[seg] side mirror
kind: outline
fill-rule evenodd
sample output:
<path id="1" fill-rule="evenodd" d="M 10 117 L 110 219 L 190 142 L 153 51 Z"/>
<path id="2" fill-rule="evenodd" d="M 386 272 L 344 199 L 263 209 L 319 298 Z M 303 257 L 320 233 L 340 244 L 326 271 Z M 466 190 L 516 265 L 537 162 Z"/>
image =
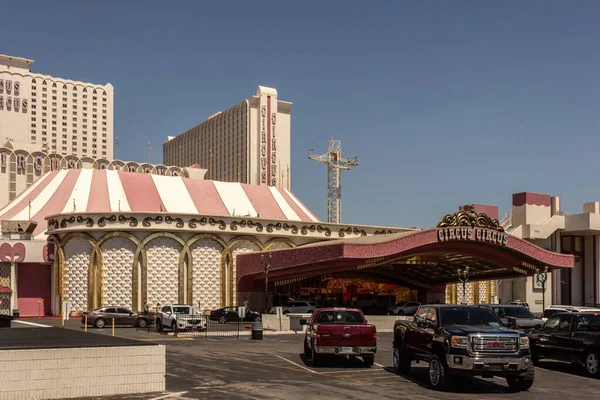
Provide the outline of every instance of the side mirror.
<path id="1" fill-rule="evenodd" d="M 507 322 L 507 326 L 511 328 L 516 328 L 517 326 L 517 319 L 514 317 L 508 317 Z"/>
<path id="2" fill-rule="evenodd" d="M 166 314 L 170 316 L 171 314 L 172 316 L 172 312 L 171 311 L 167 311 Z"/>
<path id="3" fill-rule="evenodd" d="M 301 319 L 300 321 L 300 325 L 307 325 L 307 320 L 305 319 Z"/>

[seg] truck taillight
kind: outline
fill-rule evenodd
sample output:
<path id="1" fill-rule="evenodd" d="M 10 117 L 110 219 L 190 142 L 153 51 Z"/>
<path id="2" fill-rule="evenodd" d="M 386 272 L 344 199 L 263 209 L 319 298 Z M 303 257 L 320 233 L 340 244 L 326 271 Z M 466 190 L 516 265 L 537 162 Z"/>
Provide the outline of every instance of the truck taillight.
<path id="1" fill-rule="evenodd" d="M 373 332 L 373 341 L 376 342 L 377 340 L 377 332 L 375 329 Z"/>
<path id="2" fill-rule="evenodd" d="M 315 331 L 315 339 L 317 343 L 321 340 L 321 334 L 319 330 L 319 327 L 317 327 L 317 329 Z"/>

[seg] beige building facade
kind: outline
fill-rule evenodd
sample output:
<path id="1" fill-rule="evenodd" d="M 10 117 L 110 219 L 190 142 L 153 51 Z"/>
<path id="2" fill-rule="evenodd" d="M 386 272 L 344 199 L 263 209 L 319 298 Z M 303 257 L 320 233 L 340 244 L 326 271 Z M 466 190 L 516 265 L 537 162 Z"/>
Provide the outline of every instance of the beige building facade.
<path id="1" fill-rule="evenodd" d="M 255 95 L 244 100 L 225 111 L 214 114 L 204 122 L 175 137 L 170 136 L 163 145 L 163 162 L 169 165 L 186 166 L 197 164 L 208 170 L 207 177 L 214 180 L 272 186 L 290 190 L 291 103 L 280 100 L 276 89 L 259 86 Z"/>
<path id="2" fill-rule="evenodd" d="M 32 152 L 36 151 L 64 156 L 71 155 L 78 157 L 85 157 L 113 159 L 114 115 L 114 87 L 109 83 L 102 85 L 71 80 L 30 72 L 34 60 L 0 54 L 0 143 L 12 142 L 12 147 Z"/>

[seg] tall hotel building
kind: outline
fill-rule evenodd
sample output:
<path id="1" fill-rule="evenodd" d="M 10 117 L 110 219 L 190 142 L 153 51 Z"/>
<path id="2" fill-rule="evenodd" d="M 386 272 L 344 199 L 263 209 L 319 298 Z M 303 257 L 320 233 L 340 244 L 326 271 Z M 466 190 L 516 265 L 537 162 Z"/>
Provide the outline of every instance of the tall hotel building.
<path id="1" fill-rule="evenodd" d="M 110 83 L 101 85 L 58 78 L 31 72 L 32 60 L 23 58 L 0 55 L 0 146 L 10 143 L 10 148 L 26 150 L 30 152 L 39 151 L 49 154 L 70 155 L 113 160 L 113 87 Z"/>
<path id="2" fill-rule="evenodd" d="M 286 189 L 290 189 L 290 159 L 291 109 L 292 103 L 279 100 L 276 89 L 259 86 L 255 95 L 246 99 L 223 112 L 219 112 L 211 116 L 206 121 L 175 137 L 168 137 L 167 142 L 163 144 L 163 161 L 164 165 L 188 166 L 197 164 L 208 170 L 206 178 L 214 180 L 273 186 Z"/>

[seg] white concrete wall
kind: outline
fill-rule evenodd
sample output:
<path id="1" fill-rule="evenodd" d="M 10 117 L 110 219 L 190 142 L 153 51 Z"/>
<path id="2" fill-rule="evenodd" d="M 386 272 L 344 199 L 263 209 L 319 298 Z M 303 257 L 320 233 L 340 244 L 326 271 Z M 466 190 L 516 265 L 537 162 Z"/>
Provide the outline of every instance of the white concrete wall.
<path id="1" fill-rule="evenodd" d="M 89 348 L 17 350 L 0 350 L 0 400 L 57 399 L 75 397 L 117 395 L 164 391 L 166 366 L 165 347 L 161 345 L 147 346 Z"/>

